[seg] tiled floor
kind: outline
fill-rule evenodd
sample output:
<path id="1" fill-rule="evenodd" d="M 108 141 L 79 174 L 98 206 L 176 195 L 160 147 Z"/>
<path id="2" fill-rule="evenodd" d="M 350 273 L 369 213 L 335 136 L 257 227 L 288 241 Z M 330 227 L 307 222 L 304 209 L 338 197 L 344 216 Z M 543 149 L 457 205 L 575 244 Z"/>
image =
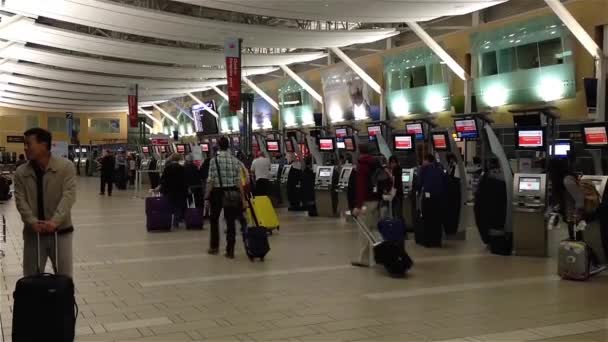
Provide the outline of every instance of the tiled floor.
<path id="1" fill-rule="evenodd" d="M 74 207 L 77 299 L 80 307 L 78 323 L 78 341 L 376 341 L 608 341 L 608 276 L 600 276 L 586 283 L 560 281 L 555 275 L 555 261 L 550 259 L 490 256 L 480 243 L 475 231 L 471 231 L 467 242 L 449 241 L 444 249 L 426 250 L 408 242 L 408 249 L 417 264 L 406 279 L 391 279 L 380 269 L 361 269 L 350 267 L 349 262 L 357 246 L 357 234 L 353 225 L 339 219 L 315 218 L 280 210 L 281 232 L 271 237 L 272 250 L 264 263 L 249 263 L 239 241 L 236 261 L 207 255 L 208 232 L 177 231 L 165 234 L 147 234 L 144 227 L 143 200 L 134 198 L 131 192 L 117 192 L 113 198 L 98 197 L 96 179 L 80 179 L 78 204 Z M 0 213 L 6 214 L 9 224 L 7 255 L 2 261 L 1 297 L 0 312 L 6 341 L 10 341 L 12 294 L 16 280 L 21 276 L 21 224 L 13 202 L 0 205 Z"/>

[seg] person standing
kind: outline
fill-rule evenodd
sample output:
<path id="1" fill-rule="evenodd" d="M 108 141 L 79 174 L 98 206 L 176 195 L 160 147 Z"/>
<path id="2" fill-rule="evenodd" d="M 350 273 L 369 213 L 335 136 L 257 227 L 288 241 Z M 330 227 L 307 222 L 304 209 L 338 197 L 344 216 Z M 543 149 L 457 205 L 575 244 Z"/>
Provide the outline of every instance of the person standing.
<path id="1" fill-rule="evenodd" d="M 113 184 L 113 175 L 115 167 L 115 160 L 113 155 L 107 150 L 105 150 L 100 162 L 101 166 L 100 184 L 101 182 L 100 191 L 100 195 L 105 195 L 106 184 L 107 186 L 108 196 L 112 196 Z"/>
<path id="2" fill-rule="evenodd" d="M 439 214 L 444 207 L 442 198 L 444 197 L 447 189 L 446 175 L 444 171 L 437 163 L 435 157 L 431 154 L 427 154 L 423 160 L 423 164 L 419 172 L 419 181 L 417 185 L 417 192 L 421 197 L 421 202 L 422 216 L 424 224 L 415 231 L 416 243 L 420 244 L 426 247 L 442 247 L 442 216 Z"/>
<path id="3" fill-rule="evenodd" d="M 149 173 L 148 173 L 150 184 L 150 189 L 154 189 L 158 187 L 160 183 L 160 178 L 158 170 L 158 162 L 154 154 L 153 154 L 148 165 L 148 169 Z"/>
<path id="4" fill-rule="evenodd" d="M 263 153 L 259 153 L 257 158 L 253 160 L 251 165 L 251 169 L 255 177 L 255 181 L 254 194 L 257 196 L 269 196 L 270 190 L 270 170 L 271 164 L 270 159 L 266 157 Z"/>
<path id="5" fill-rule="evenodd" d="M 399 160 L 394 156 L 389 157 L 389 163 L 390 171 L 393 177 L 393 187 L 395 191 L 395 194 L 391 204 L 392 206 L 392 210 L 393 218 L 398 219 L 405 223 L 406 223 L 403 216 L 403 205 L 404 195 L 403 188 L 402 169 L 399 163 Z"/>
<path id="6" fill-rule="evenodd" d="M 356 189 L 356 194 L 354 206 L 352 212 L 353 216 L 358 217 L 367 228 L 377 235 L 377 226 L 379 219 L 379 205 L 380 197 L 373 190 L 372 178 L 377 169 L 382 168 L 378 159 L 369 154 L 369 149 L 366 144 L 359 145 L 360 156 L 358 160 L 357 171 L 355 183 Z M 371 252 L 371 246 L 370 242 L 364 233 L 360 232 L 360 252 L 357 260 L 350 263 L 354 266 L 365 267 L 373 266 L 374 262 L 373 256 Z"/>
<path id="7" fill-rule="evenodd" d="M 129 176 L 129 182 L 130 186 L 135 186 L 136 172 L 136 165 L 137 167 L 136 159 L 134 154 L 130 154 L 128 158 Z"/>
<path id="8" fill-rule="evenodd" d="M 185 176 L 184 167 L 179 163 L 182 158 L 182 154 L 174 153 L 169 158 L 161 176 L 161 187 L 160 191 L 162 195 L 167 197 L 172 208 L 173 216 L 173 227 L 175 228 L 179 227 L 179 224 L 183 218 L 186 206 L 187 190 L 187 186 Z"/>
<path id="9" fill-rule="evenodd" d="M 74 165 L 69 160 L 51 155 L 52 134 L 41 128 L 31 128 L 24 133 L 25 143 L 24 147 L 29 163 L 19 168 L 15 173 L 15 195 L 17 209 L 24 224 L 23 271 L 24 276 L 34 275 L 43 270 L 49 257 L 56 273 L 71 277 L 73 272 L 73 260 L 72 245 L 74 229 L 71 220 L 71 211 L 76 199 L 76 171 Z M 54 253 L 57 246 L 57 255 Z M 57 232 L 57 240 L 54 239 Z"/>
<path id="10" fill-rule="evenodd" d="M 215 255 L 219 253 L 219 217 L 223 209 L 227 228 L 227 242 L 225 256 L 230 259 L 234 259 L 235 235 L 235 221 L 239 216 L 239 212 L 246 207 L 245 200 L 245 195 L 241 181 L 241 162 L 229 153 L 229 140 L 225 137 L 219 138 L 219 146 L 220 150 L 219 154 L 210 161 L 209 174 L 205 196 L 206 206 L 210 206 L 211 210 L 211 217 L 210 222 L 211 230 L 209 254 Z"/>
<path id="11" fill-rule="evenodd" d="M 192 198 L 194 198 L 194 204 L 196 208 L 202 208 L 203 200 L 202 173 L 202 172 L 193 161 L 192 155 L 187 155 L 185 158 L 184 173 L 186 184 L 190 194 L 192 194 L 192 196 L 188 196 L 187 201 L 188 205 L 192 204 Z"/>
<path id="12" fill-rule="evenodd" d="M 124 190 L 126 189 L 127 162 L 124 151 L 120 151 L 116 156 L 115 166 L 116 170 L 116 178 L 115 180 L 119 189 Z"/>

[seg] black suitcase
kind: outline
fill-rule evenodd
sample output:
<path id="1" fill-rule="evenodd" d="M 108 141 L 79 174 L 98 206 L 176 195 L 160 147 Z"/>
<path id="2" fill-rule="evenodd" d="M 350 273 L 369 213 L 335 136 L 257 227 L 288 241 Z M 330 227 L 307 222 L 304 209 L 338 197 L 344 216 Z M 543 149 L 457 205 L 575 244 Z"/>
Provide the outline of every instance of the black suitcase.
<path id="1" fill-rule="evenodd" d="M 247 200 L 249 206 L 255 226 L 244 228 L 242 232 L 244 245 L 247 255 L 252 262 L 255 258 L 259 258 L 262 262 L 270 249 L 268 238 L 268 233 L 267 229 L 259 226 L 257 216 L 249 198 Z"/>
<path id="2" fill-rule="evenodd" d="M 36 275 L 22 278 L 18 281 L 13 295 L 14 299 L 13 313 L 12 342 L 52 341 L 57 342 L 73 342 L 75 337 L 75 327 L 78 311 L 74 295 L 74 284 L 72 278 L 61 275 L 41 273 Z M 57 261 L 57 234 L 55 234 L 55 249 Z M 38 235 L 38 252 L 40 247 L 40 241 Z"/>

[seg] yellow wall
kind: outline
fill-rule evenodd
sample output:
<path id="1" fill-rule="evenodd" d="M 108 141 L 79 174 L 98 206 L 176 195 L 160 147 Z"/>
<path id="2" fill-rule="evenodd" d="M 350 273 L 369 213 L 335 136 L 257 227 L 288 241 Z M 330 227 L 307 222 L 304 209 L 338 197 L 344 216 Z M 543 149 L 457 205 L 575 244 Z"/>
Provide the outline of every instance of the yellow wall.
<path id="1" fill-rule="evenodd" d="M 128 121 L 126 113 L 98 113 L 90 114 L 74 113 L 75 117 L 80 119 L 80 130 L 79 137 L 81 144 L 87 144 L 91 141 L 108 140 L 127 140 Z M 22 145 L 13 143 L 7 145 L 6 138 L 7 135 L 22 135 L 26 128 L 26 117 L 30 116 L 34 116 L 38 117 L 40 127 L 47 129 L 47 118 L 52 116 L 65 117 L 64 113 L 46 113 L 2 107 L 0 107 L 0 146 L 6 147 L 7 152 L 20 152 L 24 149 Z M 112 134 L 104 134 L 89 132 L 89 120 L 92 118 L 116 118 L 120 119 L 120 133 Z M 54 141 L 68 141 L 67 132 L 52 132 Z"/>

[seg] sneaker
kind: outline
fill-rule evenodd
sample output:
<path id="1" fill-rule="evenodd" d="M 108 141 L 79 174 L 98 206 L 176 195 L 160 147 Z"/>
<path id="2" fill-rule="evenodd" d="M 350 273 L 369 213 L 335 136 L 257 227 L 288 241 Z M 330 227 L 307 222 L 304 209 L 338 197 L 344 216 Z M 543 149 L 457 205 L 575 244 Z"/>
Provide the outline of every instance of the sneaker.
<path id="1" fill-rule="evenodd" d="M 217 249 L 210 248 L 207 253 L 211 255 L 217 255 L 219 252 L 219 250 Z"/>

